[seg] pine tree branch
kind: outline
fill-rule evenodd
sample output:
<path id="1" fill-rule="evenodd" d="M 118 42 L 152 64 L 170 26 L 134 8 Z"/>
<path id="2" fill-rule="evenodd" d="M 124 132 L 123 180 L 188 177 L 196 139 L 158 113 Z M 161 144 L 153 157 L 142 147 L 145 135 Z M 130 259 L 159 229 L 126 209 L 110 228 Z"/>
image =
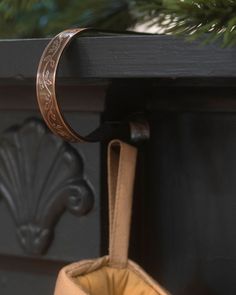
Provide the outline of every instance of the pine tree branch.
<path id="1" fill-rule="evenodd" d="M 93 26 L 99 29 L 122 30 L 128 29 L 137 23 L 143 23 L 147 22 L 160 26 L 166 33 L 180 35 L 185 35 L 189 39 L 195 39 L 203 35 L 207 35 L 207 41 L 213 41 L 221 37 L 224 45 L 231 45 L 236 43 L 236 0 L 85 0 L 46 0 L 42 1 L 38 0 L 2 0 L 0 3 L 0 37 L 7 38 L 15 37 L 19 38 L 51 36 L 71 26 Z"/>
<path id="2" fill-rule="evenodd" d="M 183 0 L 185 1 L 177 0 L 150 1 L 136 0 L 135 3 L 137 9 L 140 14 L 140 21 L 150 21 L 154 24 L 157 24 L 166 30 L 164 32 L 180 35 L 188 36 L 189 39 L 195 39 L 207 33 L 207 41 L 213 41 L 222 36 L 224 45 L 230 45 L 236 43 L 236 1 L 232 0 Z"/>

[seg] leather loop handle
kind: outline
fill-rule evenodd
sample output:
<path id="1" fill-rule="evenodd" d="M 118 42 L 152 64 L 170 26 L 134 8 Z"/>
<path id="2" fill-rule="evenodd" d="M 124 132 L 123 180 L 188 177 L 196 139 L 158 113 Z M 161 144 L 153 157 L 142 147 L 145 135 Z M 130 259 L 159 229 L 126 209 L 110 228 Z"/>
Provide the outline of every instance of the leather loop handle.
<path id="1" fill-rule="evenodd" d="M 132 206 L 132 199 L 136 165 L 137 149 L 119 140 L 114 140 L 110 142 L 108 149 L 108 179 L 109 201 L 109 220 L 110 226 L 109 249 L 110 265 L 113 267 L 123 268 L 127 265 L 131 218 Z"/>

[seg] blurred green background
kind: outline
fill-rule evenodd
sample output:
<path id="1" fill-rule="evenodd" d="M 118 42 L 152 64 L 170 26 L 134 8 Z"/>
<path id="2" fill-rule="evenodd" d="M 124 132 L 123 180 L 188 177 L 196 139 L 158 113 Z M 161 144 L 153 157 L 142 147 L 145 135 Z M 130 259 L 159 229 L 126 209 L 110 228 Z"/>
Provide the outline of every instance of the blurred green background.
<path id="1" fill-rule="evenodd" d="M 42 1 L 36 0 L 0 0 L 0 38 L 36 38 L 53 36 L 63 30 L 73 27 L 95 27 L 102 30 L 110 30 L 119 31 L 130 30 L 146 32 L 164 33 L 179 35 L 185 35 L 190 41 L 203 36 L 206 42 L 213 42 L 219 38 L 224 46 L 236 44 L 236 0 L 46 0 Z"/>
<path id="2" fill-rule="evenodd" d="M 92 26 L 97 28 L 115 30 L 124 30 L 133 26 L 137 21 L 134 10 L 134 1 L 118 0 L 46 0 L 42 1 L 34 0 L 2 0 L 0 3 L 0 38 L 35 38 L 51 36 L 65 29 L 75 26 L 83 27 L 84 26 Z"/>

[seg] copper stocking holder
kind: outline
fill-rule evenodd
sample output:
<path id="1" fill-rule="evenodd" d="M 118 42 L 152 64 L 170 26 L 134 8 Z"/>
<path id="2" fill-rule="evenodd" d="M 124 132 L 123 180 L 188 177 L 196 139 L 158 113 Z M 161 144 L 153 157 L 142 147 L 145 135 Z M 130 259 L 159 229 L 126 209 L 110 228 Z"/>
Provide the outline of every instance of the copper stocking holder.
<path id="1" fill-rule="evenodd" d="M 73 39 L 88 31 L 93 31 L 93 29 L 83 28 L 76 28 L 63 31 L 54 37 L 49 43 L 45 49 L 41 57 L 38 68 L 36 86 L 38 103 L 42 115 L 47 125 L 53 133 L 70 142 L 92 142 L 109 140 L 113 138 L 117 138 L 135 141 L 146 139 L 149 137 L 149 125 L 145 120 L 138 118 L 130 120 L 125 120 L 121 122 L 105 122 L 97 129 L 88 135 L 86 136 L 82 136 L 73 130 L 64 118 L 57 100 L 56 93 L 56 76 L 59 62 L 63 53 Z"/>

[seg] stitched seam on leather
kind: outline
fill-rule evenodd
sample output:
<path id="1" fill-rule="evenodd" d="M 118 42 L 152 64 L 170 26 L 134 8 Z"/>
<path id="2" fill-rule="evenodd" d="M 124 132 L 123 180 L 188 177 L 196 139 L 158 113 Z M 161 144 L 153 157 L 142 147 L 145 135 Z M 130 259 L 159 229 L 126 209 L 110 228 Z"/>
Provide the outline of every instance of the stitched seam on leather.
<path id="1" fill-rule="evenodd" d="M 79 274 L 78 273 L 79 269 L 83 267 L 89 266 L 93 266 L 95 264 L 100 264 L 100 266 L 106 266 L 104 265 L 108 264 L 109 258 L 108 256 L 104 256 L 94 260 L 90 260 L 79 262 L 74 266 L 71 268 L 67 270 L 65 270 L 66 274 L 67 274 L 72 278 L 76 278 L 74 277 L 81 275 Z M 93 271 L 84 271 L 84 275 L 85 274 Z M 72 273 L 76 271 L 78 272 L 74 274 Z M 99 269 L 99 268 L 100 267 L 96 268 Z"/>
<path id="2" fill-rule="evenodd" d="M 70 274 L 70 277 L 75 277 L 76 275 L 71 272 L 78 270 L 78 266 L 79 268 L 84 267 L 87 265 L 90 265 L 91 263 L 92 262 L 87 262 L 85 263 L 81 263 L 81 264 L 76 266 L 69 270 L 66 270 L 66 272 L 69 276 Z"/>
<path id="3" fill-rule="evenodd" d="M 111 163 L 112 159 L 111 159 L 112 157 L 110 149 L 111 149 L 111 143 L 108 148 L 108 166 L 107 164 L 108 172 L 107 170 L 108 176 L 108 182 L 107 180 L 108 188 L 108 197 L 109 195 L 108 201 L 108 205 L 109 223 L 109 244 L 110 242 L 111 228 L 111 224 L 112 214 L 111 197 L 113 189 L 112 186 L 113 186 L 112 182 L 113 176 L 113 169 L 111 167 Z"/>
<path id="4" fill-rule="evenodd" d="M 113 258 L 118 261 L 117 265 L 122 265 L 123 263 L 123 257 L 121 257 L 121 255 L 123 256 L 123 244 L 122 242 L 121 254 L 118 252 L 117 254 L 116 240 L 117 242 L 117 224 L 120 217 L 120 202 L 122 201 L 121 190 L 121 182 L 123 175 L 124 159 L 125 161 L 124 149 L 125 149 L 123 145 L 121 143 L 120 148 L 120 157 L 118 170 L 118 174 L 116 192 L 115 207 L 113 221 L 112 236 L 113 234 L 111 251 L 112 257 L 112 261 L 113 259 Z M 121 259 L 121 263 L 119 263 L 120 261 Z"/>
<path id="5" fill-rule="evenodd" d="M 110 147 L 111 149 L 109 152 L 109 163 L 110 167 L 109 171 L 110 175 L 110 180 L 109 178 L 110 184 L 109 184 L 111 187 L 109 193 L 109 220 L 109 243 L 113 244 L 112 243 L 113 225 L 114 216 L 114 212 L 115 196 L 116 187 L 115 182 L 116 184 L 117 180 L 115 177 L 116 173 L 113 168 L 112 165 L 112 161 L 114 161 L 114 159 L 112 159 L 116 156 L 111 154 L 116 153 L 112 151 L 112 147 Z M 111 246 L 112 245 L 109 245 L 109 249 Z M 117 169 L 117 167 L 114 168 Z M 110 248 L 109 251 L 111 250 Z"/>

